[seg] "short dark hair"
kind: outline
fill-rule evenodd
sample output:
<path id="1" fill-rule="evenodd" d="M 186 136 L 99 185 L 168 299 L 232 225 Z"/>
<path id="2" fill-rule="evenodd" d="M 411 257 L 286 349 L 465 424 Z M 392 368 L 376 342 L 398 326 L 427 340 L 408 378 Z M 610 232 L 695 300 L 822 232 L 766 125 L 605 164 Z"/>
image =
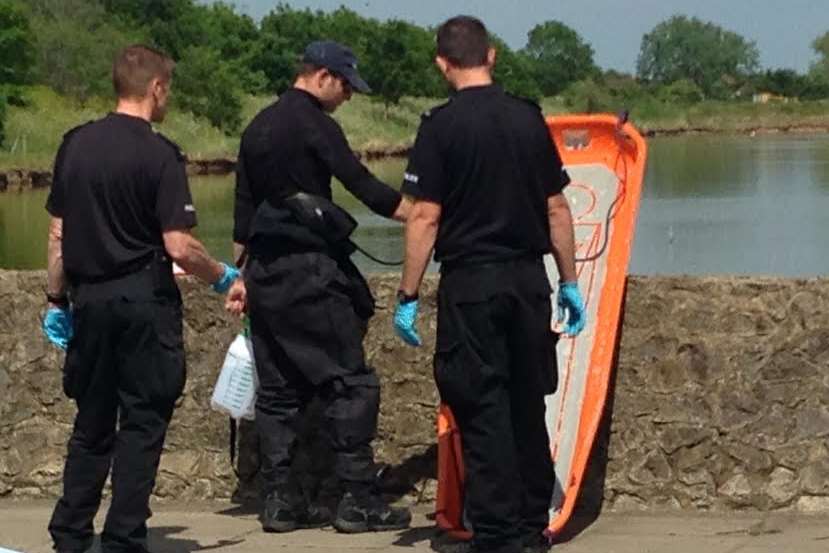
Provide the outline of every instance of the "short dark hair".
<path id="1" fill-rule="evenodd" d="M 478 67 L 486 64 L 490 47 L 488 31 L 483 23 L 479 19 L 469 16 L 456 16 L 446 21 L 437 30 L 437 55 L 446 59 L 455 66 L 462 68 Z"/>
<path id="2" fill-rule="evenodd" d="M 158 50 L 148 46 L 138 44 L 126 47 L 118 53 L 113 64 L 112 76 L 115 92 L 119 98 L 142 98 L 146 95 L 148 87 L 152 80 L 157 78 L 164 82 L 170 82 L 175 64 L 169 56 Z"/>
<path id="3" fill-rule="evenodd" d="M 322 69 L 326 69 L 323 66 L 307 62 L 300 60 L 297 64 L 295 72 L 295 78 L 303 77 L 307 77 L 316 73 Z"/>

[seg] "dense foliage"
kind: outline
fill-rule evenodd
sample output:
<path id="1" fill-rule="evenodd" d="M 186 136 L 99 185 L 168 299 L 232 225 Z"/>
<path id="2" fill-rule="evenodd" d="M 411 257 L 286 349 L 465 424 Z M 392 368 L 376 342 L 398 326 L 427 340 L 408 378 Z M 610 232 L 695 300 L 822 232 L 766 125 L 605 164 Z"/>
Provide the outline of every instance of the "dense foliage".
<path id="1" fill-rule="evenodd" d="M 177 62 L 174 99 L 178 107 L 206 119 L 229 134 L 239 130 L 244 95 L 281 92 L 291 85 L 302 51 L 309 41 L 325 38 L 348 44 L 360 58 L 360 70 L 374 90 L 372 97 L 385 105 L 385 113 L 403 97 L 442 97 L 448 89 L 434 66 L 434 31 L 400 20 L 378 21 L 344 7 L 331 12 L 299 10 L 280 3 L 258 23 L 229 3 L 188 0 L 0 0 L 0 138 L 6 104 L 25 102 L 20 86 L 41 84 L 82 103 L 111 95 L 110 66 L 114 53 L 127 44 L 144 41 L 169 53 Z M 498 51 L 496 77 L 509 92 L 528 97 L 560 96 L 574 109 L 593 111 L 645 105 L 688 105 L 707 99 L 750 99 L 755 92 L 808 99 L 829 97 L 829 31 L 811 44 L 819 58 L 806 75 L 787 69 L 758 70 L 758 52 L 755 44 L 715 24 L 676 15 L 658 24 L 643 37 L 635 76 L 609 71 L 603 72 L 594 64 L 593 49 L 575 30 L 560 22 L 546 20 L 529 31 L 525 48 L 514 50 L 496 36 L 492 38 Z"/>
<path id="2" fill-rule="evenodd" d="M 746 40 L 738 34 L 726 30 L 714 24 L 683 16 L 674 16 L 658 25 L 643 37 L 637 65 L 637 74 L 643 80 L 666 84 L 682 79 L 690 80 L 703 90 L 706 95 L 726 97 L 733 84 L 744 80 L 758 68 L 759 53 L 754 43 Z"/>

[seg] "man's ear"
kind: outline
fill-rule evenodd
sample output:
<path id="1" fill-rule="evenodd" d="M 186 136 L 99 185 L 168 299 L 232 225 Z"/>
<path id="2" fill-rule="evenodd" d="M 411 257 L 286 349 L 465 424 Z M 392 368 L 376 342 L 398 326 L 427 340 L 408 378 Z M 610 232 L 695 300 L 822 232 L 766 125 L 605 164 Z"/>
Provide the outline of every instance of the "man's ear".
<path id="1" fill-rule="evenodd" d="M 435 63 L 443 75 L 446 76 L 450 69 L 450 62 L 445 58 L 441 56 L 435 56 Z"/>
<path id="2" fill-rule="evenodd" d="M 489 47 L 487 54 L 487 65 L 491 70 L 495 65 L 497 56 L 497 52 L 495 48 Z"/>
<path id="3" fill-rule="evenodd" d="M 154 98 L 157 98 L 161 96 L 164 90 L 164 86 L 162 80 L 157 77 L 151 80 L 148 87 L 147 91 L 148 95 Z"/>

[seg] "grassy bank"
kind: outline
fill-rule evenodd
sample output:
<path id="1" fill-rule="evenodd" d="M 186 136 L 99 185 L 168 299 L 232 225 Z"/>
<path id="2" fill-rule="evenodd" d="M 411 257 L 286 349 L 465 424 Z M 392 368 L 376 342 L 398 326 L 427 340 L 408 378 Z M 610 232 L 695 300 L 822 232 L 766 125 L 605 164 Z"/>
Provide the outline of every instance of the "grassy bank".
<path id="1" fill-rule="evenodd" d="M 677 106 L 654 102 L 632 107 L 631 118 L 640 129 L 667 132 L 678 132 L 700 130 L 727 132 L 738 132 L 760 128 L 816 127 L 829 129 L 829 101 L 763 105 L 729 102 L 705 102 L 688 106 Z M 64 132 L 76 125 L 100 117 L 113 107 L 110 100 L 97 99 L 82 106 L 45 88 L 35 87 L 27 91 L 27 107 L 11 107 L 6 125 L 7 142 L 0 152 L 0 170 L 13 168 L 48 169 Z M 361 96 L 357 96 L 336 113 L 354 148 L 361 151 L 390 149 L 411 144 L 423 111 L 443 100 L 420 98 L 405 98 L 387 111 L 383 105 Z M 209 159 L 235 157 L 240 137 L 226 135 L 202 119 L 174 110 L 159 129 L 181 145 L 187 154 L 193 159 Z M 245 100 L 243 121 L 249 121 L 257 111 L 273 100 L 267 97 L 249 97 Z M 569 111 L 562 101 L 555 97 L 542 100 L 543 112 L 552 114 Z"/>
<path id="2" fill-rule="evenodd" d="M 631 119 L 640 129 L 657 132 L 678 133 L 695 130 L 728 133 L 762 129 L 816 128 L 829 129 L 829 100 L 817 101 L 782 103 L 754 104 L 750 102 L 737 102 L 707 101 L 692 105 L 678 106 L 655 102 L 633 107 L 631 111 Z"/>
<path id="3" fill-rule="evenodd" d="M 14 168 L 45 169 L 50 167 L 63 135 L 68 129 L 106 114 L 114 106 L 110 100 L 98 99 L 80 105 L 42 86 L 27 90 L 28 105 L 24 107 L 10 107 L 6 127 L 7 142 L 0 151 L 0 170 Z M 392 106 L 387 113 L 382 104 L 357 96 L 337 112 L 336 116 L 342 124 L 354 148 L 358 150 L 381 149 L 408 145 L 414 137 L 422 112 L 437 101 L 429 99 L 404 98 L 398 106 Z M 157 128 L 177 142 L 190 157 L 196 159 L 211 159 L 237 156 L 239 141 L 238 133 L 229 137 L 203 119 L 197 118 L 189 113 L 172 110 L 164 123 Z M 244 100 L 243 121 L 247 122 L 262 108 L 269 104 L 274 98 L 249 96 Z"/>

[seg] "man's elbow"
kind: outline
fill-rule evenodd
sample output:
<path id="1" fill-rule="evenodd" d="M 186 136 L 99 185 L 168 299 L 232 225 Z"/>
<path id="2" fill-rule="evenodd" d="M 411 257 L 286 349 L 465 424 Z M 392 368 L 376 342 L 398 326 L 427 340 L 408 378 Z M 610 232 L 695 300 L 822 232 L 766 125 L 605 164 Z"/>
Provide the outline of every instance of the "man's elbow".
<path id="1" fill-rule="evenodd" d="M 561 192 L 548 197 L 547 204 L 548 212 L 551 213 L 554 211 L 565 211 L 569 212 L 570 210 L 569 202 L 564 194 Z"/>
<path id="2" fill-rule="evenodd" d="M 62 240 L 62 218 L 52 217 L 48 230 L 48 240 L 51 242 L 60 243 Z"/>
<path id="3" fill-rule="evenodd" d="M 170 258 L 176 263 L 180 263 L 187 260 L 191 238 L 189 234 L 181 231 L 170 231 L 163 234 L 165 249 Z"/>
<path id="4" fill-rule="evenodd" d="M 548 217 L 550 221 L 572 221 L 572 216 L 570 206 L 566 198 L 562 193 L 549 197 L 547 208 Z"/>
<path id="5" fill-rule="evenodd" d="M 418 201 L 414 203 L 409 215 L 408 223 L 420 228 L 427 229 L 436 229 L 440 223 L 441 215 L 441 205 L 432 202 Z"/>

